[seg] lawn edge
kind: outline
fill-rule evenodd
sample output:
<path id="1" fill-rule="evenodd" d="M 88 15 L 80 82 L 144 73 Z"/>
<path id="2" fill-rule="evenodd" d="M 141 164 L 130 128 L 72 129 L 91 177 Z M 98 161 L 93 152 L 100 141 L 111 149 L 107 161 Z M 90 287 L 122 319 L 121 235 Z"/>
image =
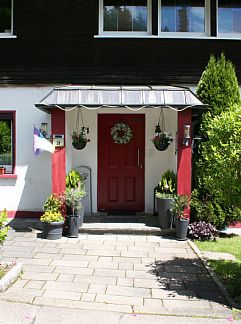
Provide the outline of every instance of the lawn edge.
<path id="1" fill-rule="evenodd" d="M 192 240 L 187 240 L 189 245 L 192 249 L 198 256 L 208 272 L 216 284 L 231 307 L 232 309 L 236 309 L 236 305 L 227 289 L 225 287 L 214 271 L 207 263 L 207 262 L 202 253 Z"/>

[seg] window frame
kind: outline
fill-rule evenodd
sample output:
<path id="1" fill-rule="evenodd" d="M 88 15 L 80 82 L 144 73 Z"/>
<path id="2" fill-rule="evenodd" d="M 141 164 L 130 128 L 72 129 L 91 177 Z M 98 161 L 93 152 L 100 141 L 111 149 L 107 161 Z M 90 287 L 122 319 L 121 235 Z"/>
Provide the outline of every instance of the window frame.
<path id="1" fill-rule="evenodd" d="M 152 0 L 147 0 L 147 31 L 104 31 L 104 14 L 103 16 L 104 9 L 104 0 L 99 0 L 99 36 L 117 36 L 115 37 L 122 36 L 132 37 L 141 36 L 151 36 L 152 28 Z"/>
<path id="2" fill-rule="evenodd" d="M 12 136 L 11 140 L 12 146 L 12 171 L 10 172 L 5 172 L 7 173 L 2 176 L 4 177 L 8 177 L 6 176 L 15 174 L 16 158 L 16 111 L 8 110 L 3 110 L 1 111 L 0 112 L 0 120 L 11 120 L 12 122 Z M 2 115 L 11 115 L 11 118 L 2 119 L 1 116 Z"/>
<path id="3" fill-rule="evenodd" d="M 158 33 L 159 37 L 168 38 L 201 38 L 210 37 L 211 24 L 210 21 L 210 0 L 205 0 L 205 26 L 205 32 L 202 33 L 198 32 L 162 32 L 161 29 L 162 25 L 161 16 L 162 16 L 161 11 L 162 0 L 158 0 Z"/>
<path id="4" fill-rule="evenodd" d="M 241 33 L 220 33 L 219 30 L 219 0 L 216 0 L 216 13 L 217 21 L 216 19 L 217 31 L 217 38 L 234 39 L 240 39 L 241 37 Z"/>
<path id="5" fill-rule="evenodd" d="M 14 4 L 14 0 L 11 0 L 11 28 L 10 32 L 0 32 L 0 38 L 9 37 L 9 36 L 13 36 L 13 14 Z"/>

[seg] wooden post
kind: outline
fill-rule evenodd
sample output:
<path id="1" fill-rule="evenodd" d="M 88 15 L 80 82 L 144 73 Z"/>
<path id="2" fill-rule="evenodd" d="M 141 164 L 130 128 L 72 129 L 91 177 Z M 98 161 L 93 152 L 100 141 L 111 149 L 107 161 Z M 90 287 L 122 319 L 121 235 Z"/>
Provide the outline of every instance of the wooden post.
<path id="1" fill-rule="evenodd" d="M 65 146 L 60 148 L 56 148 L 54 153 L 52 155 L 52 192 L 55 193 L 59 193 L 64 191 L 66 187 L 65 183 L 66 173 L 66 150 Z M 64 134 L 65 136 L 65 112 L 62 110 L 56 108 L 52 110 L 51 117 L 51 125 L 52 135 L 55 134 Z"/>
<path id="2" fill-rule="evenodd" d="M 188 146 L 183 145 L 184 129 L 184 125 L 192 125 L 192 112 L 190 108 L 183 111 L 178 112 L 178 154 L 177 177 L 177 194 L 184 194 L 190 196 L 191 194 L 191 190 L 192 168 L 192 132 L 190 129 L 190 137 L 189 141 Z M 191 216 L 190 215 L 190 210 L 185 211 Z"/>

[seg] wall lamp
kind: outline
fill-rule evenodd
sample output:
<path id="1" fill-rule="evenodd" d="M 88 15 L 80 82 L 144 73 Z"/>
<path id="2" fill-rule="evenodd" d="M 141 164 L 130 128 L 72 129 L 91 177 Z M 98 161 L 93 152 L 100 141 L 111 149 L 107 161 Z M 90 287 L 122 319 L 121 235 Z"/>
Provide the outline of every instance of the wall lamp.
<path id="1" fill-rule="evenodd" d="M 41 125 L 41 129 L 40 130 L 43 136 L 46 137 L 48 133 L 48 123 L 44 122 L 42 122 Z"/>
<path id="2" fill-rule="evenodd" d="M 183 145 L 186 146 L 190 145 L 189 144 L 190 138 L 190 125 L 186 125 L 188 124 L 184 125 L 183 141 Z"/>

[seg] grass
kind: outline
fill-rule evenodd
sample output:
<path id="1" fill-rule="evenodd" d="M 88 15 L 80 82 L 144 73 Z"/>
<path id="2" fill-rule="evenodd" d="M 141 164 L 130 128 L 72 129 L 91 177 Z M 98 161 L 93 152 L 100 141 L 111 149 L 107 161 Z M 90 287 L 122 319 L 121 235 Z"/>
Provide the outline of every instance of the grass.
<path id="1" fill-rule="evenodd" d="M 208 263 L 212 268 L 218 275 L 220 279 L 223 283 L 238 306 L 241 307 L 241 236 L 229 236 L 231 237 L 218 238 L 217 241 L 205 241 L 201 242 L 196 240 L 195 243 L 201 251 L 222 252 L 232 254 L 236 257 L 236 261 L 216 260 L 209 260 Z"/>
<path id="2" fill-rule="evenodd" d="M 2 279 L 7 272 L 13 267 L 13 264 L 1 264 L 0 262 L 0 279 Z"/>

